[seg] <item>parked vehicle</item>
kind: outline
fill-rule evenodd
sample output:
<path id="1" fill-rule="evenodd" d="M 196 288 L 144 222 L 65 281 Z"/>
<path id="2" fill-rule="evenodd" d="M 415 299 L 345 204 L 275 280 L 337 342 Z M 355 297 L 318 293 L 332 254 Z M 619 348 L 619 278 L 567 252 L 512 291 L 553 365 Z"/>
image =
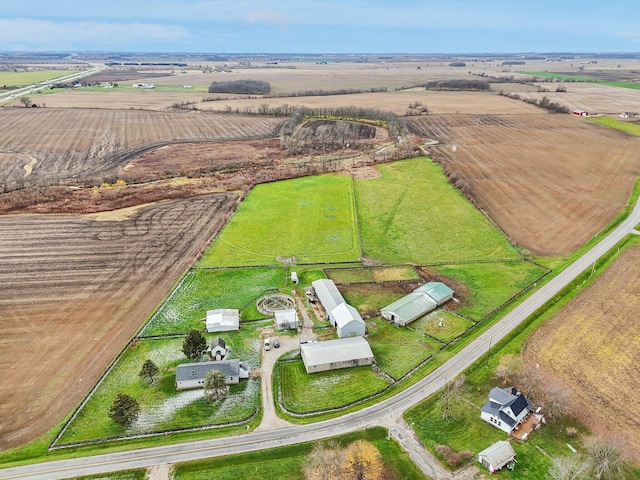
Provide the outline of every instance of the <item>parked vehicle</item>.
<path id="1" fill-rule="evenodd" d="M 271 346 L 270 345 L 270 338 L 269 340 L 268 338 L 264 340 L 264 347 L 265 351 L 266 351 L 270 350 Z"/>
<path id="2" fill-rule="evenodd" d="M 273 340 L 273 344 L 274 348 L 278 348 L 280 347 L 280 343 L 278 338 L 277 338 Z"/>

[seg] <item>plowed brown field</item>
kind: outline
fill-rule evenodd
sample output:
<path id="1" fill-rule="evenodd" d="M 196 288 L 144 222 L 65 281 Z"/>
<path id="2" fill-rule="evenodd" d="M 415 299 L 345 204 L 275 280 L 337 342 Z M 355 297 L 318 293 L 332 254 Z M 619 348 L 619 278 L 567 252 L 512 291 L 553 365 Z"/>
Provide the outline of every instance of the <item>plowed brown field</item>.
<path id="1" fill-rule="evenodd" d="M 93 386 L 104 370 L 141 325 L 182 273 L 194 262 L 200 251 L 220 228 L 236 206 L 238 196 L 231 194 L 215 194 L 166 201 L 125 212 L 111 212 L 92 216 L 36 215 L 0 216 L 0 372 L 0 450 L 27 442 L 51 428 L 76 405 Z"/>
<path id="2" fill-rule="evenodd" d="M 640 283 L 637 278 L 640 267 L 640 246 L 636 246 L 624 252 L 616 262 L 600 276 L 594 284 L 584 291 L 532 335 L 523 353 L 525 364 L 530 368 L 540 367 L 543 374 L 556 378 L 570 392 L 572 413 L 592 429 L 606 438 L 613 435 L 618 445 L 632 459 L 640 463 L 640 404 L 637 400 L 640 383 L 640 370 L 637 365 L 640 358 L 640 328 L 638 322 L 638 312 L 640 308 Z"/>
<path id="3" fill-rule="evenodd" d="M 432 116 L 409 119 L 410 129 L 421 137 L 440 140 L 441 146 L 429 147 L 433 157 L 442 163 L 446 170 L 467 181 L 472 195 L 514 242 L 539 255 L 561 255 L 574 251 L 610 222 L 626 203 L 640 170 L 640 139 L 566 115 L 543 114 L 539 115 L 481 116 Z"/>
<path id="4" fill-rule="evenodd" d="M 85 179 L 98 179 L 102 176 L 111 175 L 117 168 L 148 147 L 184 141 L 222 141 L 274 137 L 286 120 L 270 117 L 212 114 L 192 112 L 156 112 L 132 110 L 101 110 L 0 108 L 0 123 L 2 130 L 0 141 L 1 166 L 0 171 L 0 185 L 24 182 L 37 184 L 59 180 Z M 32 168 L 29 173 L 23 168 L 30 163 Z"/>

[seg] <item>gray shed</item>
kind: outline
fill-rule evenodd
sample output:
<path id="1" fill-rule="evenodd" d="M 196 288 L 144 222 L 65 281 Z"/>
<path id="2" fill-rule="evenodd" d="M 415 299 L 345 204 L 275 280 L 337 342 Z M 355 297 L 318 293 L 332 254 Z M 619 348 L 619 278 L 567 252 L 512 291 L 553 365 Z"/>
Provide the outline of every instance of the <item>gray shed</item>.
<path id="1" fill-rule="evenodd" d="M 365 365 L 371 365 L 374 361 L 373 353 L 367 341 L 361 336 L 303 344 L 301 346 L 301 354 L 307 373 L 311 373 Z"/>
<path id="2" fill-rule="evenodd" d="M 504 467 L 516 462 L 515 457 L 516 454 L 509 442 L 505 441 L 498 441 L 478 454 L 478 460 L 492 475 Z"/>

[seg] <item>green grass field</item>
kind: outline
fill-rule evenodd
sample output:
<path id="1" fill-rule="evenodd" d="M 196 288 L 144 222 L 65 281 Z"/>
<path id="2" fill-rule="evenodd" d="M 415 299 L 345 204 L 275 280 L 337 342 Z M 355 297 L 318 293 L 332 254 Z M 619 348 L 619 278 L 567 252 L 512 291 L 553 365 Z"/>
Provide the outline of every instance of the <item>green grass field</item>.
<path id="1" fill-rule="evenodd" d="M 96 475 L 77 477 L 76 480 L 145 480 L 147 477 L 147 469 L 137 469 L 135 470 L 130 470 L 117 472 L 107 473 L 109 474 Z"/>
<path id="2" fill-rule="evenodd" d="M 183 338 L 137 341 L 128 349 L 69 426 L 58 443 L 63 444 L 129 434 L 154 432 L 174 428 L 182 428 L 241 420 L 250 416 L 260 406 L 260 380 L 249 380 L 230 386 L 230 394 L 221 404 L 211 405 L 202 398 L 202 390 L 190 390 L 179 392 L 175 390 L 175 367 L 179 364 L 189 362 L 181 351 Z M 235 335 L 222 335 L 232 348 L 231 357 L 247 361 L 253 368 L 259 365 L 259 345 L 255 328 L 245 328 Z M 137 399 L 141 406 L 141 414 L 137 423 L 128 428 L 120 427 L 107 416 L 112 401 L 118 393 L 125 393 Z M 151 386 L 137 376 L 146 359 L 152 359 L 161 371 L 160 378 Z M 216 335 L 207 335 L 209 343 Z"/>
<path id="3" fill-rule="evenodd" d="M 584 82 L 610 86 L 634 89 L 640 89 L 640 84 L 622 81 L 601 80 L 594 77 L 575 75 L 546 72 L 524 72 L 524 73 L 541 77 L 550 78 L 555 78 L 566 81 Z"/>
<path id="4" fill-rule="evenodd" d="M 0 87 L 5 86 L 10 87 L 25 86 L 68 75 L 78 72 L 77 70 L 40 70 L 42 71 L 8 72 L 0 72 Z"/>
<path id="5" fill-rule="evenodd" d="M 355 367 L 332 371 L 307 374 L 301 359 L 295 362 L 279 362 L 275 365 L 279 372 L 278 386 L 284 407 L 290 411 L 297 413 L 302 413 L 344 406 L 348 404 L 383 390 L 387 387 L 388 383 L 376 375 L 369 366 Z"/>
<path id="6" fill-rule="evenodd" d="M 474 323 L 466 319 L 454 315 L 444 310 L 439 309 L 427 315 L 412 322 L 409 326 L 417 332 L 428 335 L 437 339 L 442 342 L 447 343 L 459 336 L 474 325 Z"/>
<path id="7" fill-rule="evenodd" d="M 203 256 L 199 265 L 203 267 L 258 265 L 278 265 L 277 257 L 289 257 L 296 256 L 299 263 L 322 263 L 356 261 L 360 256 L 356 219 L 353 201 L 353 185 L 350 177 L 342 175 L 325 175 L 313 177 L 307 177 L 256 186 L 241 204 L 230 221 Z"/>
<path id="8" fill-rule="evenodd" d="M 421 280 L 414 267 L 406 265 L 408 266 L 399 266 L 379 267 L 371 269 L 374 279 L 374 281 L 379 282 L 413 280 Z"/>
<path id="9" fill-rule="evenodd" d="M 366 283 L 373 282 L 373 277 L 372 273 L 369 269 L 359 268 L 352 268 L 348 269 L 326 269 L 325 272 L 328 278 L 332 280 L 337 284 Z"/>
<path id="10" fill-rule="evenodd" d="M 238 308 L 241 312 L 241 320 L 245 321 L 263 317 L 255 307 L 255 303 L 268 289 L 277 289 L 284 286 L 284 268 L 258 268 L 213 270 L 196 268 L 189 272 L 182 282 L 146 325 L 140 335 L 145 336 L 186 333 L 189 329 L 203 329 L 207 310 L 219 308 Z"/>
<path id="11" fill-rule="evenodd" d="M 397 380 L 427 358 L 434 355 L 443 345 L 409 329 L 399 327 L 381 318 L 376 318 L 367 320 L 368 340 L 375 357 L 376 364 L 387 374 Z"/>
<path id="12" fill-rule="evenodd" d="M 312 442 L 297 445 L 287 446 L 268 450 L 193 462 L 177 464 L 174 479 L 179 480 L 209 480 L 213 478 L 217 480 L 258 479 L 291 480 L 299 480 L 304 477 L 303 470 L 306 458 L 313 448 Z M 330 439 L 343 447 L 358 439 L 364 439 L 374 444 L 379 450 L 388 474 L 384 480 L 428 480 L 421 471 L 412 461 L 408 455 L 396 441 L 387 441 L 386 430 L 380 427 L 370 429 Z"/>
<path id="13" fill-rule="evenodd" d="M 396 264 L 407 263 L 424 264 L 447 261 L 456 262 L 467 260 L 489 260 L 518 258 L 518 253 L 498 230 L 450 184 L 439 166 L 427 158 L 423 157 L 377 166 L 383 177 L 371 180 L 356 180 L 356 193 L 364 255 L 386 263 Z"/>
<path id="14" fill-rule="evenodd" d="M 609 127 L 614 129 L 619 130 L 634 136 L 640 136 L 640 124 L 621 121 L 610 117 L 591 117 L 589 120 L 594 123 Z"/>
<path id="15" fill-rule="evenodd" d="M 545 273 L 545 269 L 528 262 L 520 261 L 518 262 L 501 262 L 464 264 L 439 266 L 430 268 L 444 275 L 455 279 L 463 283 L 470 289 L 467 299 L 457 308 L 456 312 L 469 317 L 477 321 L 481 320 L 488 314 L 521 290 L 534 282 Z"/>

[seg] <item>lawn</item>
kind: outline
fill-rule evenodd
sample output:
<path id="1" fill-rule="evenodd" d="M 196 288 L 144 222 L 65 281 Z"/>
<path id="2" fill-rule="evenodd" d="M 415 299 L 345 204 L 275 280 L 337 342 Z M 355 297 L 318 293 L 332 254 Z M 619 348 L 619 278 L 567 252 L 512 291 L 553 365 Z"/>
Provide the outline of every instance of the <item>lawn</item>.
<path id="1" fill-rule="evenodd" d="M 294 362 L 278 362 L 276 368 L 279 373 L 278 384 L 283 405 L 287 410 L 297 413 L 303 413 L 341 407 L 384 390 L 389 384 L 375 374 L 370 366 L 355 367 L 332 371 L 307 374 L 302 359 Z"/>
<path id="2" fill-rule="evenodd" d="M 427 315 L 412 322 L 409 327 L 419 333 L 431 336 L 442 342 L 447 343 L 461 335 L 474 325 L 474 323 L 464 318 L 452 314 L 444 310 L 439 309 Z"/>
<path id="3" fill-rule="evenodd" d="M 402 266 L 379 267 L 371 269 L 375 282 L 399 281 L 408 280 L 421 280 L 418 274 L 412 266 Z"/>
<path id="4" fill-rule="evenodd" d="M 326 269 L 325 272 L 328 278 L 332 280 L 337 284 L 367 283 L 373 282 L 373 276 L 370 270 L 365 268 L 351 268 L 349 269 Z"/>
<path id="5" fill-rule="evenodd" d="M 500 262 L 445 265 L 431 268 L 441 274 L 459 281 L 468 288 L 467 297 L 456 309 L 457 313 L 467 316 L 477 321 L 484 319 L 488 314 L 525 288 L 538 280 L 547 270 L 530 262 L 518 261 L 516 262 Z M 444 308 L 451 308 L 456 305 L 450 302 Z"/>
<path id="6" fill-rule="evenodd" d="M 369 283 L 371 284 L 360 284 L 340 286 L 340 291 L 343 295 L 343 297 L 347 303 L 353 306 L 364 316 L 376 316 L 380 314 L 380 309 L 392 303 L 405 295 L 408 291 L 403 290 L 400 286 L 396 285 Z"/>
<path id="7" fill-rule="evenodd" d="M 397 326 L 381 318 L 376 318 L 367 320 L 368 341 L 374 354 L 376 364 L 387 374 L 397 380 L 416 366 L 440 350 L 443 345 L 436 341 L 409 329 Z"/>
<path id="8" fill-rule="evenodd" d="M 350 177 L 342 175 L 321 175 L 258 185 L 247 196 L 229 222 L 201 259 L 200 266 L 207 267 L 257 265 L 276 265 L 279 257 L 297 257 L 298 263 L 321 263 L 355 261 L 361 256 L 353 198 L 353 184 Z"/>
<path id="9" fill-rule="evenodd" d="M 385 263 L 396 264 L 406 263 L 425 264 L 437 262 L 458 262 L 468 260 L 490 260 L 519 258 L 518 254 L 499 230 L 451 185 L 439 166 L 426 157 L 421 157 L 377 166 L 383 177 L 370 180 L 356 180 L 356 194 L 363 249 L 366 256 Z"/>
<path id="10" fill-rule="evenodd" d="M 68 75 L 78 72 L 77 70 L 42 70 L 38 71 L 8 72 L 0 72 L 0 86 L 14 87 L 19 86 L 25 86 Z"/>
<path id="11" fill-rule="evenodd" d="M 143 329 L 140 335 L 144 337 L 157 335 L 186 333 L 189 329 L 203 329 L 207 310 L 222 308 L 235 308 L 241 310 L 241 321 L 251 320 L 263 317 L 255 307 L 255 303 L 268 289 L 278 289 L 284 286 L 284 268 L 210 269 L 192 269 Z"/>
<path id="12" fill-rule="evenodd" d="M 566 81 L 572 81 L 598 84 L 602 85 L 634 89 L 640 89 L 640 84 L 622 81 L 616 81 L 604 80 L 593 77 L 576 75 L 565 74 L 546 72 L 523 72 L 531 75 L 549 78 L 555 78 Z"/>
<path id="13" fill-rule="evenodd" d="M 621 121 L 610 117 L 593 117 L 589 119 L 592 122 L 618 130 L 622 131 L 631 135 L 640 136 L 640 126 L 639 124 Z"/>
<path id="14" fill-rule="evenodd" d="M 131 470 L 115 472 L 104 474 L 95 475 L 78 477 L 74 480 L 145 480 L 147 477 L 147 469 L 137 469 L 135 470 Z"/>
<path id="15" fill-rule="evenodd" d="M 174 479 L 179 480 L 209 480 L 213 478 L 217 480 L 261 479 L 298 480 L 304 477 L 303 470 L 306 458 L 313 448 L 313 442 L 267 450 L 186 463 L 177 464 Z M 426 480 L 425 476 L 411 460 L 409 456 L 395 440 L 388 441 L 386 437 L 386 430 L 378 427 L 330 439 L 343 447 L 358 439 L 364 439 L 374 444 L 379 450 L 388 474 L 384 479 L 391 480 L 402 480 L 407 479 Z"/>
<path id="16" fill-rule="evenodd" d="M 231 385 L 229 395 L 221 404 L 212 405 L 205 401 L 200 390 L 175 391 L 175 367 L 179 364 L 188 362 L 181 350 L 183 338 L 135 341 L 126 351 L 106 378 L 99 386 L 60 439 L 60 444 L 131 434 L 155 432 L 164 430 L 239 421 L 251 416 L 260 405 L 260 380 L 246 380 L 237 385 Z M 232 349 L 231 358 L 239 358 L 254 367 L 259 365 L 259 345 L 256 328 L 245 328 L 240 333 L 223 336 Z M 128 428 L 119 426 L 106 415 L 113 400 L 118 393 L 125 393 L 137 399 L 141 407 L 141 413 L 137 421 Z M 154 361 L 161 371 L 160 376 L 154 384 L 149 385 L 137 376 L 146 358 Z M 210 335 L 206 338 L 211 341 L 215 335 Z"/>

